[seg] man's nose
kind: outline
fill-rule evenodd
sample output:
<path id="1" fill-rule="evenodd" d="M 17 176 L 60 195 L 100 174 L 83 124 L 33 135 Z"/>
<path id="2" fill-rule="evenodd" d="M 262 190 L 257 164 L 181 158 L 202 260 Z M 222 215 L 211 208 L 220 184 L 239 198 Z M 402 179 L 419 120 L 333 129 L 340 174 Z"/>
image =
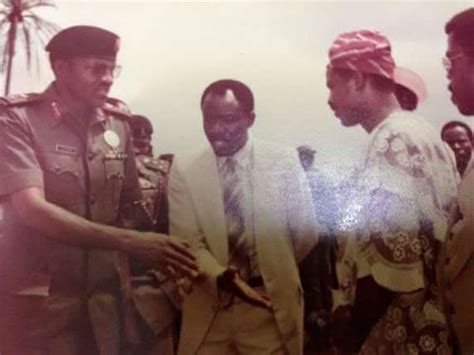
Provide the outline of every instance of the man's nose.
<path id="1" fill-rule="evenodd" d="M 225 125 L 219 122 L 217 122 L 213 125 L 212 129 L 214 133 L 214 134 L 218 134 L 221 135 L 225 133 L 226 129 L 225 130 Z"/>
<path id="2" fill-rule="evenodd" d="M 331 98 L 329 98 L 327 102 L 329 106 L 333 111 L 334 109 L 334 105 L 332 101 L 331 102 Z"/>
<path id="3" fill-rule="evenodd" d="M 113 74 L 112 69 L 106 69 L 101 77 L 101 82 L 105 84 L 112 85 L 114 78 Z"/>

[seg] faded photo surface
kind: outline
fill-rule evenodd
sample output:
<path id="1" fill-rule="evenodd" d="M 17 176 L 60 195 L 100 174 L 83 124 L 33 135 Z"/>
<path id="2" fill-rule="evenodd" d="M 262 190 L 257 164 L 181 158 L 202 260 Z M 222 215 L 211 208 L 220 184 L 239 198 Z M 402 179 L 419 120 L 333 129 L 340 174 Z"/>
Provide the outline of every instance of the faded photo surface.
<path id="1" fill-rule="evenodd" d="M 474 10 L 472 1 L 219 1 L 0 0 L 0 315 L 0 355 L 222 355 L 285 355 L 346 354 L 427 355 L 474 354 L 474 155 Z"/>

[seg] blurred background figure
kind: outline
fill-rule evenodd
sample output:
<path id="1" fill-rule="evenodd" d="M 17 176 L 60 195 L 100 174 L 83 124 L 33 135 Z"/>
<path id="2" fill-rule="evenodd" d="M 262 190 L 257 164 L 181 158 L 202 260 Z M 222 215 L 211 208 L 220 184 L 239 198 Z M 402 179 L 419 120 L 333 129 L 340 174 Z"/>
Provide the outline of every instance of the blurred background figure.
<path id="1" fill-rule="evenodd" d="M 335 284 L 332 280 L 335 261 L 334 243 L 330 232 L 333 228 L 335 207 L 334 192 L 328 181 L 315 165 L 315 159 L 316 151 L 310 145 L 302 145 L 297 147 L 300 162 L 307 175 L 312 195 L 315 213 L 315 222 L 321 230 L 318 243 L 304 259 L 299 266 L 300 277 L 304 292 L 305 308 L 305 344 L 304 351 L 305 355 L 318 354 L 325 354 L 331 350 L 329 326 L 330 328 L 330 315 L 333 305 L 332 300 L 331 289 Z"/>
<path id="2" fill-rule="evenodd" d="M 164 233 L 168 233 L 168 212 L 166 192 L 168 176 L 173 158 L 172 154 L 163 154 L 156 157 L 153 156 L 153 147 L 151 143 L 153 132 L 153 127 L 149 119 L 141 115 L 133 115 L 130 124 L 132 134 L 134 150 L 136 157 L 137 168 L 140 186 L 143 194 L 143 198 L 148 216 L 153 229 Z"/>
<path id="3" fill-rule="evenodd" d="M 473 147 L 473 136 L 472 131 L 468 125 L 460 121 L 450 121 L 444 125 L 441 131 L 441 137 L 453 151 L 455 156 L 456 164 L 457 169 L 461 177 L 465 176 L 473 167 L 472 151 Z"/>
<path id="4" fill-rule="evenodd" d="M 335 188 L 326 175 L 319 169 L 315 163 L 316 150 L 308 145 L 302 145 L 297 147 L 297 150 L 301 165 L 305 171 L 311 189 L 317 222 L 319 224 L 323 225 L 326 230 L 333 230 L 335 223 L 335 217 L 337 206 L 334 197 L 334 188 Z"/>
<path id="5" fill-rule="evenodd" d="M 132 266 L 132 274 L 133 296 L 136 308 L 141 319 L 140 328 L 142 343 L 141 348 L 135 353 L 141 355 L 172 355 L 176 353 L 180 307 L 180 296 L 175 282 L 164 274 L 136 263 Z M 140 187 L 143 194 L 142 207 L 148 220 L 140 222 L 141 229 L 168 234 L 168 212 L 167 183 L 173 155 L 165 154 L 157 157 L 153 157 L 152 135 L 154 131 L 151 122 L 147 117 L 140 115 L 133 115 L 130 124 Z"/>
<path id="6" fill-rule="evenodd" d="M 149 119 L 144 116 L 140 115 L 133 115 L 133 118 L 130 123 L 132 133 L 134 149 L 136 156 L 142 155 L 149 156 L 153 156 L 153 148 L 151 143 L 153 132 L 153 127 Z"/>
<path id="7" fill-rule="evenodd" d="M 308 145 L 302 145 L 297 147 L 297 151 L 299 156 L 300 162 L 303 168 L 306 172 L 312 168 L 314 163 L 316 150 L 315 150 L 311 147 Z"/>

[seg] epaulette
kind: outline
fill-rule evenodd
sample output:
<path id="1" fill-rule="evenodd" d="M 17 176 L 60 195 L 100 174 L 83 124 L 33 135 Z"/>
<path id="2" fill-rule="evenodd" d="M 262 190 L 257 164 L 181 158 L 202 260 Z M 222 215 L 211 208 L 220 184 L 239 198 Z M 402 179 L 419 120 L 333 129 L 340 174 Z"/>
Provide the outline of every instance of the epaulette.
<path id="1" fill-rule="evenodd" d="M 152 157 L 144 157 L 141 161 L 144 166 L 148 169 L 155 171 L 158 171 L 165 174 L 168 174 L 170 170 L 171 166 L 171 161 L 167 159 L 163 159 L 160 155 L 160 157 L 150 158 Z"/>
<path id="2" fill-rule="evenodd" d="M 7 97 L 1 97 L 0 100 L 0 105 L 5 105 L 9 107 L 17 107 L 31 104 L 37 102 L 41 101 L 43 99 L 43 95 L 42 95 L 38 93 L 29 93 L 27 94 L 17 94 L 11 95 Z"/>
<path id="3" fill-rule="evenodd" d="M 113 115 L 117 115 L 124 118 L 129 119 L 131 119 L 131 112 L 127 105 L 122 101 L 118 99 L 114 98 L 107 98 L 106 103 L 103 108 L 104 111 Z"/>

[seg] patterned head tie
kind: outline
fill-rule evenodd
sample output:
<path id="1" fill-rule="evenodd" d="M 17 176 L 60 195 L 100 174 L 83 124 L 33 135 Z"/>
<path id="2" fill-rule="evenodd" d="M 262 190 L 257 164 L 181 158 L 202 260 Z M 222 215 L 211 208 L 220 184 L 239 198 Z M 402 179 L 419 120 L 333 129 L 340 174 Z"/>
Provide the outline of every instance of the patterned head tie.
<path id="1" fill-rule="evenodd" d="M 370 30 L 359 30 L 340 34 L 333 43 L 329 51 L 330 67 L 345 69 L 371 74 L 379 75 L 388 79 L 393 80 L 395 64 L 391 54 L 391 45 L 387 38 L 378 32 Z"/>

